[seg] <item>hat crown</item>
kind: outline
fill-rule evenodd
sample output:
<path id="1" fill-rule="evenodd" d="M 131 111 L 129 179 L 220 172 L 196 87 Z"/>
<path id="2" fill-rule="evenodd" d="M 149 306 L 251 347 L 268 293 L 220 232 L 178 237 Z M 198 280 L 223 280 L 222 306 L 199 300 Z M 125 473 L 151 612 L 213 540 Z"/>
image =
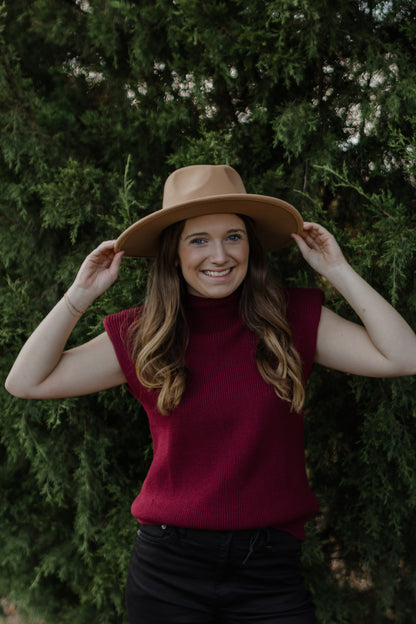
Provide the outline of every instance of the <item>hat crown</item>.
<path id="1" fill-rule="evenodd" d="M 202 199 L 208 197 L 231 194 L 246 193 L 244 185 L 239 175 L 232 167 L 225 165 L 193 165 L 176 170 L 170 175 L 165 182 L 162 209 L 166 209 L 189 201 Z"/>

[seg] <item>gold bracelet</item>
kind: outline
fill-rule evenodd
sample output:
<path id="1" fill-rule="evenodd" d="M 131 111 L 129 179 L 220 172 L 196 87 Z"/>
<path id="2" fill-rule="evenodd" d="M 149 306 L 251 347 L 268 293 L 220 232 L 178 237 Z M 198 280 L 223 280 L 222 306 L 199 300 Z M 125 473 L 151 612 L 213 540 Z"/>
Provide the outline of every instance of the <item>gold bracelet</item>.
<path id="1" fill-rule="evenodd" d="M 81 316 L 87 311 L 85 310 L 80 310 L 71 302 L 67 293 L 64 294 L 64 299 L 66 303 L 68 309 L 73 315 L 74 316 Z"/>

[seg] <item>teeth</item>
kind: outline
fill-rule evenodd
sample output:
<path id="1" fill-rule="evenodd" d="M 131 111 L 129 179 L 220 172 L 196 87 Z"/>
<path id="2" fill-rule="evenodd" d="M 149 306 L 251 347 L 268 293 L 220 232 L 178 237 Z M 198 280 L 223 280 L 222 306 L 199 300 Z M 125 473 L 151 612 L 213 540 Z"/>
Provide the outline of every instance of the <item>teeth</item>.
<path id="1" fill-rule="evenodd" d="M 219 277 L 224 276 L 231 272 L 231 270 L 233 269 L 229 268 L 221 271 L 210 271 L 208 270 L 204 271 L 205 274 L 209 276 L 215 277 Z"/>

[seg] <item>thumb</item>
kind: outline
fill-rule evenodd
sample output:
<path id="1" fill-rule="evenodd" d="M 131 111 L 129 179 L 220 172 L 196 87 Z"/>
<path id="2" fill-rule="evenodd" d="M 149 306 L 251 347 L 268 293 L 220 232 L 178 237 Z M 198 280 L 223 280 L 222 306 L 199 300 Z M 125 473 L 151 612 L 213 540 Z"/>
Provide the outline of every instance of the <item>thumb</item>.
<path id="1" fill-rule="evenodd" d="M 309 246 L 307 244 L 303 238 L 299 235 L 295 233 L 292 233 L 291 236 L 296 243 L 303 257 L 306 258 L 310 250 Z"/>
<path id="2" fill-rule="evenodd" d="M 114 256 L 111 264 L 109 268 L 110 272 L 117 277 L 120 268 L 121 262 L 125 252 L 123 250 L 118 252 L 114 254 Z"/>

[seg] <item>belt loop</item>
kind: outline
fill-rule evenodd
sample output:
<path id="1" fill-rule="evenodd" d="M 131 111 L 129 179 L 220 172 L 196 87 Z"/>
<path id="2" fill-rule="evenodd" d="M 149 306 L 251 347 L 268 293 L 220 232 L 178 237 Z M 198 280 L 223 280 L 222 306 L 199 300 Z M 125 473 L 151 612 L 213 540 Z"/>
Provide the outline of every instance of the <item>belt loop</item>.
<path id="1" fill-rule="evenodd" d="M 248 561 L 253 553 L 255 547 L 260 537 L 261 531 L 262 530 L 258 530 L 253 534 L 251 535 L 249 545 L 249 549 L 247 554 L 245 558 L 242 563 L 243 566 L 247 564 Z"/>
<path id="2" fill-rule="evenodd" d="M 271 531 L 269 527 L 266 527 L 256 530 L 250 537 L 248 553 L 243 561 L 242 565 L 246 565 L 252 555 L 254 551 L 256 546 L 260 544 L 267 549 L 270 550 L 272 547 Z"/>
<path id="3" fill-rule="evenodd" d="M 268 527 L 265 529 L 266 533 L 266 548 L 270 550 L 272 547 L 271 532 L 270 527 Z"/>

